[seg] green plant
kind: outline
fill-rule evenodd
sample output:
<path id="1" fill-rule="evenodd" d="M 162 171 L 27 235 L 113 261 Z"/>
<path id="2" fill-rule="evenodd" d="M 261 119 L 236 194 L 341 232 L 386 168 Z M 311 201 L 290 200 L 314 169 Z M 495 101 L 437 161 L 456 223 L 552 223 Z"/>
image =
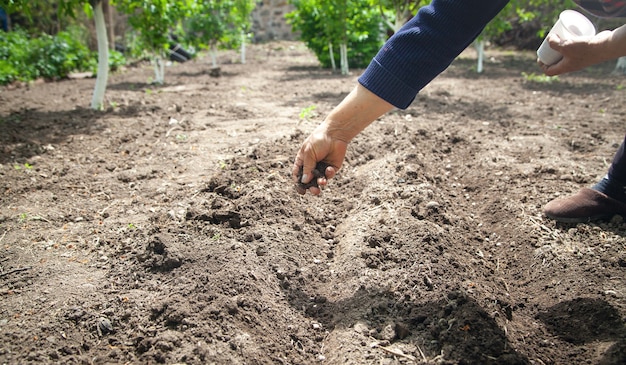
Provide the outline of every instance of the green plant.
<path id="1" fill-rule="evenodd" d="M 18 218 L 19 222 L 22 223 L 26 222 L 28 219 L 28 213 L 21 213 Z"/>
<path id="2" fill-rule="evenodd" d="M 304 41 L 308 48 L 314 52 L 322 66 L 327 68 L 332 67 L 337 63 L 337 54 L 341 60 L 341 48 L 345 48 L 345 56 L 352 67 L 365 67 L 378 51 L 384 41 L 380 25 L 382 21 L 378 7 L 371 0 L 345 0 L 334 2 L 330 2 L 323 0 L 292 0 L 291 3 L 295 6 L 296 10 L 285 15 L 294 30 L 300 32 L 300 38 Z M 340 52 L 335 52 L 336 48 Z"/>
<path id="3" fill-rule="evenodd" d="M 524 72 L 521 73 L 525 80 L 529 82 L 542 83 L 547 83 L 547 84 L 560 81 L 558 76 L 549 76 L 541 74 L 538 75 L 533 72 L 529 74 L 528 74 Z"/>
<path id="4" fill-rule="evenodd" d="M 188 17 L 183 23 L 187 42 L 193 46 L 202 49 L 209 49 L 213 66 L 217 66 L 217 47 L 232 48 L 241 47 L 241 61 L 245 64 L 245 44 L 251 37 L 251 14 L 257 2 L 253 0 L 215 0 L 211 1 L 191 1 L 188 8 Z"/>
<path id="5" fill-rule="evenodd" d="M 22 164 L 24 165 L 15 164 L 14 167 L 15 170 L 21 170 L 23 168 L 27 170 L 31 170 L 33 168 L 31 164 L 27 163 Z"/>
<path id="6" fill-rule="evenodd" d="M 119 69 L 127 64 L 127 60 L 125 56 L 121 52 L 114 50 L 110 50 L 109 53 L 109 60 L 108 64 L 111 71 L 115 71 Z"/>
<path id="7" fill-rule="evenodd" d="M 316 106 L 314 105 L 310 105 L 310 106 L 303 108 L 299 114 L 300 119 L 305 120 L 307 120 L 314 115 L 314 111 L 316 108 Z"/>
<path id="8" fill-rule="evenodd" d="M 159 84 L 164 84 L 164 60 L 166 56 L 170 40 L 170 32 L 175 29 L 180 21 L 189 15 L 190 5 L 196 2 L 190 2 L 186 0 L 115 0 L 114 2 L 116 9 L 128 15 L 128 20 L 130 24 L 136 32 L 138 45 L 149 53 L 152 57 L 155 69 L 155 82 Z"/>
<path id="9" fill-rule="evenodd" d="M 67 77 L 71 71 L 84 71 L 92 69 L 95 62 L 95 54 L 90 51 L 82 40 L 83 30 L 77 27 L 70 27 L 67 31 L 63 31 L 54 36 L 44 34 L 37 38 L 32 38 L 24 31 L 19 29 L 12 32 L 0 32 L 0 84 L 6 84 L 16 81 L 29 81 L 41 77 L 49 79 L 61 79 Z"/>

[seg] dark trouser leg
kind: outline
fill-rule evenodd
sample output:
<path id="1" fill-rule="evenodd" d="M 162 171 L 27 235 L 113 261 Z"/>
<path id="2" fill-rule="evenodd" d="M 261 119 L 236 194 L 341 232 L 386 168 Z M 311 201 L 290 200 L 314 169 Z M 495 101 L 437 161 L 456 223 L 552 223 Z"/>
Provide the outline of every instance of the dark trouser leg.
<path id="1" fill-rule="evenodd" d="M 620 183 L 622 183 L 622 185 L 626 185 L 626 137 L 625 137 L 614 157 L 608 173 L 610 179 Z"/>
<path id="2" fill-rule="evenodd" d="M 626 136 L 623 142 L 622 142 L 615 155 L 606 177 L 596 184 L 592 189 L 602 192 L 615 199 L 626 202 L 626 193 L 623 191 L 626 186 Z"/>

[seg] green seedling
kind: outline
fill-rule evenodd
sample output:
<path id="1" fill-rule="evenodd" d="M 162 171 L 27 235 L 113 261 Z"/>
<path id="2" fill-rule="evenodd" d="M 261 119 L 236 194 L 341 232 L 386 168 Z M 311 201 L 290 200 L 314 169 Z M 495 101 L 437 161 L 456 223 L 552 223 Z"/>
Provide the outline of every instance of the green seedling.
<path id="1" fill-rule="evenodd" d="M 188 138 L 187 135 L 183 134 L 177 134 L 176 136 L 176 140 L 180 142 L 184 142 L 187 141 Z"/>
<path id="2" fill-rule="evenodd" d="M 316 108 L 316 106 L 314 105 L 310 105 L 310 106 L 303 108 L 299 114 L 300 119 L 304 120 L 308 120 L 314 115 L 314 111 Z"/>
<path id="3" fill-rule="evenodd" d="M 22 165 L 14 165 L 14 169 L 17 170 L 21 170 L 23 168 L 27 170 L 30 170 L 34 167 L 31 164 L 27 163 L 26 163 Z"/>
<path id="4" fill-rule="evenodd" d="M 218 162 L 220 170 L 225 170 L 227 167 L 227 165 L 225 161 L 221 160 Z"/>
<path id="5" fill-rule="evenodd" d="M 132 224 L 134 223 L 129 223 L 127 226 L 127 228 L 133 230 L 137 228 L 136 225 Z"/>
<path id="6" fill-rule="evenodd" d="M 18 219 L 20 223 L 23 223 L 27 221 L 28 219 L 28 214 L 26 213 L 22 213 L 20 214 Z"/>
<path id="7" fill-rule="evenodd" d="M 558 76 L 537 75 L 534 72 L 529 74 L 522 72 L 522 76 L 524 77 L 526 81 L 530 82 L 541 83 L 547 83 L 547 84 L 560 81 L 558 77 Z"/>

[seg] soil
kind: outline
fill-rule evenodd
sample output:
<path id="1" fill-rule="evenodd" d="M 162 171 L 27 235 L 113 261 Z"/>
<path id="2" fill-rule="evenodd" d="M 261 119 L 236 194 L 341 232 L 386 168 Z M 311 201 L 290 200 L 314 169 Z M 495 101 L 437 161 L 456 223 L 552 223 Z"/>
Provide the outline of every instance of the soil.
<path id="1" fill-rule="evenodd" d="M 551 200 L 590 186 L 604 175 L 624 135 L 626 78 L 610 74 L 614 64 L 605 64 L 549 82 L 541 78 L 532 53 L 488 49 L 485 73 L 475 73 L 475 53 L 469 50 L 420 93 L 408 110 L 396 110 L 379 119 L 352 142 L 344 166 L 319 196 L 297 194 L 289 176 L 295 153 L 306 136 L 354 86 L 360 69 L 345 77 L 319 68 L 315 59 L 300 42 L 279 42 L 250 46 L 245 65 L 235 53 L 221 52 L 219 77 L 205 58 L 167 67 L 165 86 L 152 85 L 152 66 L 141 63 L 110 76 L 106 111 L 89 110 L 94 79 L 79 79 L 8 86 L 0 94 L 0 363 L 115 364 L 626 364 L 626 225 L 622 217 L 589 224 L 558 224 L 542 216 L 542 207 Z"/>

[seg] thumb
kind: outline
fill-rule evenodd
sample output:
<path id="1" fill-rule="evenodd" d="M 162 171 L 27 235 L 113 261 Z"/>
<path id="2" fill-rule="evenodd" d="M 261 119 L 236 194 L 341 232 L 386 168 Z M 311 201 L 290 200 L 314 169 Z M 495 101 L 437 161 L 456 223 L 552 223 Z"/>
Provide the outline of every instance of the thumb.
<path id="1" fill-rule="evenodd" d="M 560 37 L 556 34 L 550 34 L 547 39 L 550 47 L 551 48 L 557 51 L 560 51 L 562 47 L 562 41 Z"/>
<path id="2" fill-rule="evenodd" d="M 306 155 L 303 159 L 302 170 L 302 174 L 300 180 L 301 183 L 306 184 L 310 182 L 314 177 L 312 171 L 316 166 L 317 162 L 315 159 L 310 157 L 310 155 Z"/>

